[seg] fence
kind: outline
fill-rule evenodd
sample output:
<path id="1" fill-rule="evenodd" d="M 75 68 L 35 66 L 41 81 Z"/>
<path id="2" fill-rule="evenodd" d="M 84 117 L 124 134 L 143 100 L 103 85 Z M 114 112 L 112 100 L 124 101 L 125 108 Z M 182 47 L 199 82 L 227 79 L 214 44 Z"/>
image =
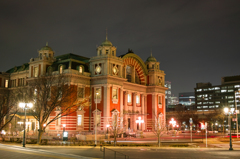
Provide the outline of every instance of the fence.
<path id="1" fill-rule="evenodd" d="M 114 150 L 101 146 L 100 147 L 100 151 L 104 152 L 103 153 L 103 159 L 105 159 L 105 156 L 107 158 L 111 157 L 112 158 L 111 154 L 115 157 L 112 159 L 121 159 L 119 158 L 124 159 L 129 159 L 129 156 L 120 152 L 118 152 Z M 113 153 L 107 153 L 109 154 L 105 153 L 108 151 Z M 118 157 L 117 155 L 118 153 Z"/>

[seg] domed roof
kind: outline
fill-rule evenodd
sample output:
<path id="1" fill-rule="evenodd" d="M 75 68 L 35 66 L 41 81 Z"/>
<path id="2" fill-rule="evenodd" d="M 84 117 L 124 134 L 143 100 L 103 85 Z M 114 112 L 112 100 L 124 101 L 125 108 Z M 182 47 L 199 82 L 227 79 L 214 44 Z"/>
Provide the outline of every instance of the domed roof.
<path id="1" fill-rule="evenodd" d="M 147 60 L 145 61 L 150 62 L 157 62 L 156 58 L 152 56 L 152 52 L 151 55 L 151 56 L 147 58 Z"/>
<path id="2" fill-rule="evenodd" d="M 46 43 L 46 46 L 42 47 L 40 50 L 40 51 L 45 50 L 53 51 L 51 47 L 48 46 L 48 43 Z"/>
<path id="3" fill-rule="evenodd" d="M 102 42 L 101 46 L 112 46 L 112 43 L 107 39 L 103 42 Z"/>

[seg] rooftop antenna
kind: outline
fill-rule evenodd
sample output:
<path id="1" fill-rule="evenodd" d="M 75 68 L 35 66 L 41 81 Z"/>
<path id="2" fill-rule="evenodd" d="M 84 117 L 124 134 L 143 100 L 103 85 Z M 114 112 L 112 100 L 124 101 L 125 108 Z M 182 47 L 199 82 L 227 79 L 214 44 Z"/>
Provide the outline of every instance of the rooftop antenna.
<path id="1" fill-rule="evenodd" d="M 106 40 L 108 40 L 108 38 L 107 35 L 108 37 L 107 29 L 106 27 Z"/>

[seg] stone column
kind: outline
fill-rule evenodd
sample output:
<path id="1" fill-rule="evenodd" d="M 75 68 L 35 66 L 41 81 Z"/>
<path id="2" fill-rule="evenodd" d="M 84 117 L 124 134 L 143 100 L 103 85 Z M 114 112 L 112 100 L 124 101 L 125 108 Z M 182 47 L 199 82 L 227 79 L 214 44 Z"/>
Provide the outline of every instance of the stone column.
<path id="1" fill-rule="evenodd" d="M 153 129 L 155 129 L 154 125 L 155 127 L 155 119 L 157 116 L 157 104 L 158 106 L 157 101 L 157 97 L 156 99 L 157 95 L 156 93 L 152 93 L 152 123 L 154 123 L 153 126 L 154 124 Z"/>
<path id="2" fill-rule="evenodd" d="M 146 123 L 145 118 L 145 103 L 144 96 L 145 95 L 141 94 L 141 101 L 142 99 L 141 106 L 141 114 L 143 114 L 142 119 L 143 121 L 144 119 L 144 123 L 142 123 L 142 129 L 141 127 L 142 131 L 145 130 L 145 121 Z"/>
<path id="3" fill-rule="evenodd" d="M 117 100 L 120 100 L 120 122 L 121 120 L 120 124 L 121 130 L 123 127 L 123 89 L 121 86 L 120 91 L 120 99 Z"/>
<path id="4" fill-rule="evenodd" d="M 137 130 L 136 117 L 136 113 L 135 115 L 136 111 L 136 97 L 137 93 L 135 91 L 133 94 L 132 92 L 133 98 L 133 102 L 132 100 L 133 108 L 133 114 L 134 112 L 132 124 L 133 126 L 133 130 L 136 131 Z"/>
<path id="5" fill-rule="evenodd" d="M 135 83 L 135 66 L 133 66 L 132 71 L 132 82 Z"/>
<path id="6" fill-rule="evenodd" d="M 126 90 L 124 93 L 124 109 L 123 109 L 126 113 L 128 110 L 127 106 L 128 107 L 127 105 L 127 101 L 128 93 Z M 127 115 L 124 115 L 124 127 L 125 125 L 127 129 Z"/>
<path id="7" fill-rule="evenodd" d="M 107 131 L 106 125 L 108 121 L 108 119 L 110 116 L 110 89 L 108 85 L 105 85 L 104 88 L 104 97 L 103 101 L 104 99 L 103 104 L 103 115 L 104 119 L 103 130 L 106 131 Z"/>
<path id="8" fill-rule="evenodd" d="M 146 111 L 144 111 L 146 115 L 147 113 L 147 94 L 142 95 L 144 96 L 144 110 Z M 147 130 L 147 115 L 144 116 L 145 130 Z"/>

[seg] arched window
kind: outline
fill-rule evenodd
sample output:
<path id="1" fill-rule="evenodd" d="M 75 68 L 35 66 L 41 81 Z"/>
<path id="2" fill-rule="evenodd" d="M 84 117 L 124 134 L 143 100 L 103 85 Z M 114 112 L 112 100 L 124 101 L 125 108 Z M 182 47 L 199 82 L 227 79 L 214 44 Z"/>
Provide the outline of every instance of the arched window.
<path id="1" fill-rule="evenodd" d="M 63 72 L 63 68 L 62 64 L 59 68 L 59 73 L 62 74 Z"/>
<path id="2" fill-rule="evenodd" d="M 127 81 L 129 82 L 133 81 L 131 79 L 132 74 L 132 70 L 131 66 L 127 65 L 126 70 L 127 77 Z"/>
<path id="3" fill-rule="evenodd" d="M 79 68 L 79 73 L 82 73 L 83 71 L 83 69 L 81 65 Z"/>

